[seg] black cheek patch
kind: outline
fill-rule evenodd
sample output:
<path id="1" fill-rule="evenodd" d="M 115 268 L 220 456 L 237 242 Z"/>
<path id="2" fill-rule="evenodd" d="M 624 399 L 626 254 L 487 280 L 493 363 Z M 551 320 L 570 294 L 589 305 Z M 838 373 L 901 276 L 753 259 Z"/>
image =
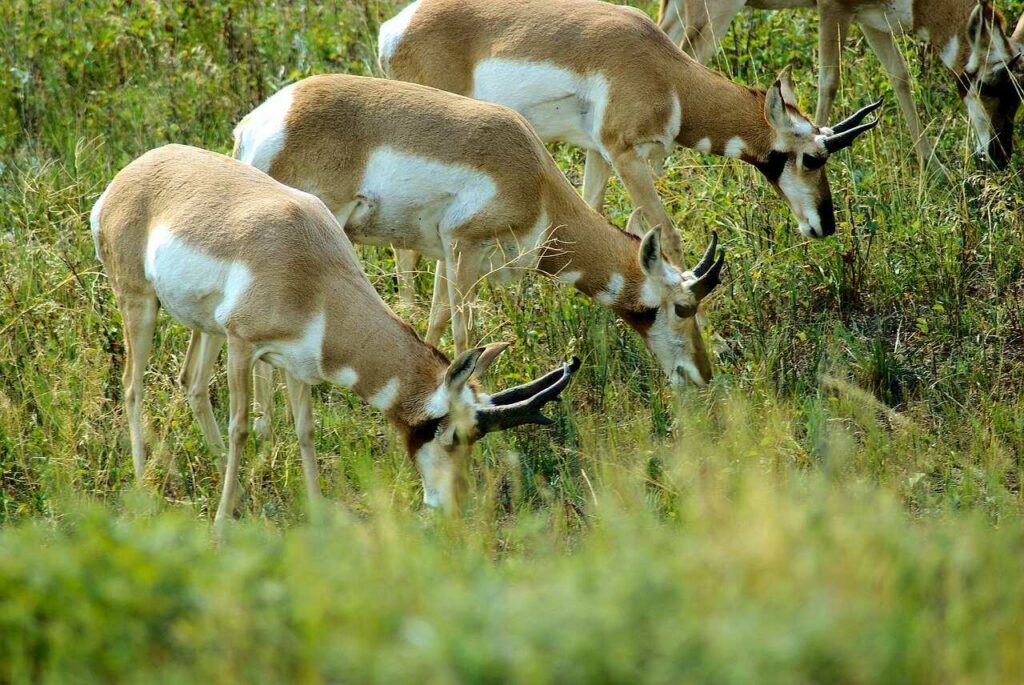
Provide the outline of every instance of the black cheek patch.
<path id="1" fill-rule="evenodd" d="M 780 151 L 772 151 L 765 161 L 754 162 L 754 166 L 771 182 L 777 184 L 785 167 L 788 160 L 788 154 Z"/>
<path id="2" fill-rule="evenodd" d="M 836 227 L 833 200 L 829 193 L 819 205 L 817 210 L 821 224 L 822 233 L 822 237 L 827 237 L 836 233 Z"/>
<path id="3" fill-rule="evenodd" d="M 441 418 L 435 418 L 411 426 L 407 434 L 406 441 L 407 452 L 413 457 L 422 446 L 436 437 L 439 426 L 441 422 Z"/>
<path id="4" fill-rule="evenodd" d="M 656 308 L 645 308 L 638 310 L 628 310 L 622 309 L 617 311 L 618 315 L 629 325 L 640 333 L 645 334 L 655 322 L 659 310 Z"/>

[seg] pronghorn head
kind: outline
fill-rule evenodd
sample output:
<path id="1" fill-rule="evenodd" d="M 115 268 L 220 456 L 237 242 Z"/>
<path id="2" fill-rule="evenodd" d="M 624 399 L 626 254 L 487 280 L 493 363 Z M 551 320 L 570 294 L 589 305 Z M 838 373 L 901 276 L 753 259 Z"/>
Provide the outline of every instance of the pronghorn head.
<path id="1" fill-rule="evenodd" d="M 983 0 L 973 10 L 968 25 L 970 52 L 965 69 L 958 79 L 960 93 L 968 110 L 969 118 L 978 138 L 976 153 L 980 158 L 988 160 L 998 168 L 1003 168 L 1008 164 L 1013 152 L 1014 120 L 1022 99 L 1024 84 L 1024 16 L 1013 35 L 1007 38 L 1003 16 Z"/>
<path id="2" fill-rule="evenodd" d="M 550 425 L 553 421 L 541 412 L 542 406 L 558 398 L 580 366 L 578 358 L 533 381 L 488 396 L 471 377 L 481 375 L 507 347 L 509 343 L 496 343 L 464 352 L 451 363 L 440 386 L 426 401 L 425 414 L 430 418 L 410 428 L 406 435 L 407 447 L 419 470 L 424 484 L 424 502 L 431 507 L 456 508 L 465 486 L 465 471 L 472 445 L 486 434 L 528 424 Z"/>
<path id="3" fill-rule="evenodd" d="M 881 102 L 865 107 L 848 119 L 831 127 L 816 127 L 799 109 L 790 76 L 791 68 L 787 66 L 765 95 L 764 111 L 765 117 L 775 133 L 775 140 L 769 158 L 755 161 L 754 165 L 765 175 L 779 195 L 783 197 L 797 218 L 800 232 L 806 237 L 823 238 L 835 233 L 834 208 L 830 189 L 824 166 L 831 155 L 851 145 L 855 139 L 877 125 L 878 119 L 862 124 L 867 116 L 880 106 Z"/>
<path id="4" fill-rule="evenodd" d="M 691 271 L 683 271 L 663 257 L 659 233 L 656 228 L 642 237 L 639 252 L 639 262 L 645 278 L 640 296 L 641 303 L 648 313 L 641 325 L 628 313 L 622 314 L 641 334 L 673 386 L 681 386 L 689 382 L 702 387 L 710 381 L 713 375 L 710 355 L 703 337 L 704 318 L 700 308 L 701 301 L 720 283 L 720 276 L 724 261 L 724 250 L 716 258 L 717 234 L 713 234 L 711 242 L 702 258 Z M 639 214 L 635 211 L 629 222 L 629 231 L 635 233 L 639 230 Z"/>

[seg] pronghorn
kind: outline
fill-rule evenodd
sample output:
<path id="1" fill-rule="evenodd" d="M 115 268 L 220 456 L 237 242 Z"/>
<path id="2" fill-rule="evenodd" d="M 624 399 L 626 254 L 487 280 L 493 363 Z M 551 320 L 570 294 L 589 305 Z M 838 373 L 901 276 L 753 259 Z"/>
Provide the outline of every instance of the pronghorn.
<path id="1" fill-rule="evenodd" d="M 909 32 L 925 40 L 956 79 L 958 89 L 978 139 L 977 152 L 1002 169 L 1011 157 L 1014 116 L 1021 100 L 1021 91 L 1012 81 L 1021 74 L 1020 42 L 1024 40 L 1024 16 L 1012 39 L 1006 39 L 1002 16 L 986 3 L 975 0 L 725 0 L 662 0 L 659 24 L 677 44 L 702 63 L 710 59 L 734 16 L 745 6 L 758 9 L 816 8 L 819 16 L 819 97 L 816 110 L 816 122 L 827 121 L 840 81 L 840 55 L 850 24 L 855 22 L 888 73 L 922 165 L 932 160 L 932 145 L 923 132 L 911 91 L 910 74 L 894 38 Z"/>
<path id="2" fill-rule="evenodd" d="M 606 304 L 639 333 L 672 383 L 706 384 L 713 374 L 698 318 L 698 305 L 718 283 L 725 253 L 715 258 L 716 237 L 694 270 L 685 272 L 663 259 L 659 234 L 654 229 L 643 238 L 616 228 L 582 201 L 523 117 L 507 108 L 411 83 L 337 74 L 310 77 L 282 89 L 244 118 L 235 129 L 235 156 L 287 184 L 321 197 L 355 243 L 390 244 L 438 258 L 427 342 L 437 344 L 451 319 L 456 353 L 469 348 L 474 290 L 483 276 L 509 281 L 530 269 L 555 278 Z M 267 385 L 257 383 L 257 404 L 267 411 Z M 259 432 L 269 436 L 269 424 L 260 421 Z"/>
<path id="3" fill-rule="evenodd" d="M 878 122 L 861 123 L 874 107 L 870 107 L 830 129 L 816 127 L 799 111 L 787 68 L 767 92 L 738 85 L 686 57 L 646 15 L 635 9 L 593 0 L 417 0 L 379 28 L 379 62 L 388 77 L 419 83 L 508 106 L 526 116 L 543 140 L 568 142 L 587 149 L 583 193 L 587 203 L 600 211 L 607 182 L 613 168 L 650 225 L 661 227 L 667 257 L 680 260 L 679 238 L 660 200 L 647 162 L 659 173 L 664 159 L 676 145 L 737 158 L 756 166 L 788 204 L 803 235 L 822 238 L 835 232 L 834 208 L 824 165 L 830 155 L 846 147 Z"/>
<path id="4" fill-rule="evenodd" d="M 235 490 L 240 456 L 247 439 L 251 367 L 258 359 L 284 370 L 311 505 L 320 495 L 313 439 L 310 384 L 328 382 L 347 387 L 385 413 L 400 432 L 421 475 L 426 505 L 450 508 L 457 504 L 464 465 L 470 445 L 488 432 L 531 423 L 548 423 L 539 408 L 559 395 L 578 366 L 578 360 L 531 383 L 487 396 L 470 377 L 483 371 L 507 345 L 496 344 L 467 351 L 450 364 L 438 350 L 424 342 L 390 310 L 369 283 L 344 232 L 322 202 L 308 194 L 282 185 L 250 166 L 218 154 L 186 146 L 170 145 L 148 152 L 121 170 L 95 204 L 90 219 L 98 256 L 107 271 L 123 320 L 127 354 L 124 381 L 134 469 L 138 480 L 144 475 L 145 453 L 142 430 L 143 381 L 159 305 L 194 332 L 188 374 L 190 404 L 210 446 L 221 453 L 224 447 L 211 407 L 208 387 L 215 359 L 227 338 L 230 403 L 230 440 L 222 494 L 215 520 L 221 525 L 228 515 Z"/>

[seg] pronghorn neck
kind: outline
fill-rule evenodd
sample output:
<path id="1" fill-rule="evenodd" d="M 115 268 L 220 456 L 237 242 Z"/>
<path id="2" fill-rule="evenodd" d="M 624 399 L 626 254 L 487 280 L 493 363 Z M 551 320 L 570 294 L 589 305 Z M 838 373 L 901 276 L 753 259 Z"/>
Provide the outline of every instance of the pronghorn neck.
<path id="1" fill-rule="evenodd" d="M 610 306 L 628 322 L 639 328 L 638 321 L 647 318 L 653 308 L 643 303 L 643 293 L 646 276 L 640 266 L 638 258 L 640 239 L 614 226 L 584 204 L 576 197 L 574 202 L 567 203 L 559 210 L 547 209 L 552 225 L 546 249 L 537 267 L 539 271 L 571 285 L 581 292 L 603 304 Z"/>
<path id="2" fill-rule="evenodd" d="M 764 114 L 765 92 L 737 84 L 717 73 L 698 64 L 688 57 L 678 59 L 677 88 L 681 101 L 686 103 L 681 126 L 676 139 L 677 144 L 706 153 L 736 158 L 752 163 L 767 161 L 775 142 L 775 132 L 766 120 Z"/>
<path id="3" fill-rule="evenodd" d="M 324 317 L 322 357 L 322 374 L 330 381 L 351 389 L 368 403 L 380 410 L 407 436 L 410 429 L 444 414 L 445 407 L 431 406 L 431 402 L 438 394 L 449 362 L 441 352 L 421 340 L 413 330 L 393 313 L 374 291 L 370 297 L 377 300 L 375 307 L 357 307 L 352 305 L 353 294 L 350 282 L 329 296 L 336 302 L 348 302 L 332 311 L 329 306 Z M 375 308 L 380 310 L 377 316 L 370 315 Z"/>
<path id="4" fill-rule="evenodd" d="M 928 41 L 932 49 L 939 57 L 945 66 L 955 72 L 960 72 L 965 66 L 970 50 L 967 28 L 969 18 L 978 0 L 929 0 L 929 3 L 915 3 L 914 29 L 916 34 Z"/>

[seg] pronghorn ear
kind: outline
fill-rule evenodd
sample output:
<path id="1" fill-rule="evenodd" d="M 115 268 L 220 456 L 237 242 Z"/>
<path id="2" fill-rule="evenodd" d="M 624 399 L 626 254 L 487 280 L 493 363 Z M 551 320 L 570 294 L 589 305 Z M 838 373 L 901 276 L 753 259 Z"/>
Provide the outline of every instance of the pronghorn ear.
<path id="1" fill-rule="evenodd" d="M 634 209 L 629 218 L 626 225 L 626 232 L 634 235 L 642 239 L 645 235 L 644 226 L 644 222 L 641 208 L 638 207 Z"/>
<path id="2" fill-rule="evenodd" d="M 475 366 L 474 373 L 478 378 L 484 375 L 490 366 L 507 348 L 511 346 L 511 342 L 499 342 L 490 344 L 484 347 L 482 352 Z"/>
<path id="3" fill-rule="evenodd" d="M 981 61 L 973 65 L 975 68 L 998 61 L 1008 60 L 1011 56 L 1006 53 L 1005 30 L 1001 16 L 985 1 L 980 1 L 975 7 L 971 14 L 968 24 L 968 35 L 973 54 L 979 57 Z"/>
<path id="4" fill-rule="evenodd" d="M 451 396 L 457 396 L 468 381 L 476 369 L 480 359 L 487 348 L 479 347 L 460 354 L 450 365 L 445 376 L 445 384 Z"/>
<path id="5" fill-rule="evenodd" d="M 782 71 L 778 77 L 778 81 L 780 88 L 780 93 L 785 104 L 795 109 L 799 109 L 797 98 L 792 85 L 791 75 L 792 71 L 792 64 L 788 64 Z"/>
<path id="6" fill-rule="evenodd" d="M 778 131 L 787 131 L 793 126 L 786 110 L 786 104 L 782 92 L 782 83 L 778 79 L 767 91 L 765 100 L 764 111 L 766 119 L 771 126 Z"/>
<path id="7" fill-rule="evenodd" d="M 658 229 L 653 229 L 643 237 L 639 251 L 639 259 L 641 266 L 645 273 L 651 276 L 662 274 L 658 267 L 662 262 L 662 258 L 659 233 Z"/>

